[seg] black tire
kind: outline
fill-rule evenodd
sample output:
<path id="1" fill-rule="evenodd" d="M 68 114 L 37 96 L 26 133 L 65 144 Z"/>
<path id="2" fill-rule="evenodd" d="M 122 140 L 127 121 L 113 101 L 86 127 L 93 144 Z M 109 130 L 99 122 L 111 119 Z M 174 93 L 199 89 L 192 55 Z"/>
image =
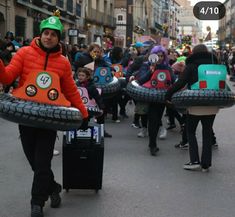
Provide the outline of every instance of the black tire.
<path id="1" fill-rule="evenodd" d="M 56 106 L 52 105 L 43 104 L 35 102 L 23 100 L 16 98 L 8 94 L 0 94 L 0 117 L 13 122 L 24 125 L 42 128 L 65 131 L 68 130 L 75 129 L 79 128 L 82 122 L 82 116 L 79 110 L 75 108 L 71 107 Z"/>
<path id="2" fill-rule="evenodd" d="M 102 110 L 98 109 L 100 108 L 94 107 L 87 107 L 87 111 L 88 111 L 90 117 L 98 116 L 102 114 Z"/>
<path id="3" fill-rule="evenodd" d="M 230 107 L 234 105 L 235 101 L 235 95 L 233 92 L 229 91 L 225 91 L 207 90 L 185 90 L 175 93 L 172 97 L 172 102 L 176 107 L 180 108 L 184 108 L 192 106 L 218 106 L 222 108 L 225 107 Z"/>
<path id="4" fill-rule="evenodd" d="M 102 91 L 102 97 L 106 98 L 110 98 L 117 94 L 121 88 L 120 84 L 117 78 L 115 77 L 112 78 L 114 79 L 110 82 L 105 84 L 99 84 L 97 83 L 95 84 L 98 89 L 99 87 Z"/>
<path id="5" fill-rule="evenodd" d="M 118 77 L 119 84 L 120 82 L 121 89 L 122 89 L 126 88 L 127 84 L 126 79 L 125 77 L 120 77 L 119 79 Z"/>
<path id="6" fill-rule="evenodd" d="M 165 102 L 165 98 L 166 90 L 160 90 L 152 88 L 147 88 L 139 85 L 136 81 L 132 81 L 127 84 L 127 94 L 132 98 L 135 100 L 139 101 L 148 102 L 156 102 L 163 103 Z"/>

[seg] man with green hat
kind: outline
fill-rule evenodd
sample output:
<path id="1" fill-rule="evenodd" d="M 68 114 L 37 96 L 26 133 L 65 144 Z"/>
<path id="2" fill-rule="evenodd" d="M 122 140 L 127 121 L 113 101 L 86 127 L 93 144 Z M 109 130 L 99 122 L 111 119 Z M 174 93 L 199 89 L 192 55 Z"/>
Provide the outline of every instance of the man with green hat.
<path id="1" fill-rule="evenodd" d="M 71 104 L 74 107 L 80 110 L 83 118 L 83 121 L 80 129 L 84 130 L 88 128 L 88 113 L 81 99 L 79 92 L 73 79 L 70 62 L 61 54 L 60 39 L 63 27 L 58 17 L 52 16 L 40 22 L 40 36 L 33 39 L 30 45 L 20 48 L 14 56 L 8 66 L 4 67 L 3 63 L 0 59 L 0 82 L 8 84 L 15 80 L 19 76 L 19 83 L 18 88 L 20 88 L 27 83 L 27 78 L 35 73 L 40 75 L 41 72 L 45 72 L 55 74 L 59 80 L 61 90 L 65 97 Z M 55 142 L 57 135 L 56 129 L 54 130 L 33 126 L 34 127 L 19 124 L 20 137 L 24 152 L 34 174 L 31 192 L 31 217 L 44 217 L 43 208 L 46 202 L 50 197 L 50 205 L 53 209 L 59 207 L 61 203 L 60 193 L 62 189 L 61 185 L 57 183 L 54 179 L 53 171 L 51 169 L 51 163 Z M 42 87 L 38 86 L 36 87 L 39 89 Z"/>

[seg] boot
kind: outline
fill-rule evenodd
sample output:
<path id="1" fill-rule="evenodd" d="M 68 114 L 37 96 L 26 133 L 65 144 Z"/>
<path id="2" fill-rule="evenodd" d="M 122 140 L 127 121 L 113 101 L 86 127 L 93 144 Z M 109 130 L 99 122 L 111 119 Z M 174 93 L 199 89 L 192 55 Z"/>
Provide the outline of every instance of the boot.
<path id="1" fill-rule="evenodd" d="M 43 210 L 41 206 L 39 205 L 31 205 L 31 217 L 44 217 L 43 212 Z"/>

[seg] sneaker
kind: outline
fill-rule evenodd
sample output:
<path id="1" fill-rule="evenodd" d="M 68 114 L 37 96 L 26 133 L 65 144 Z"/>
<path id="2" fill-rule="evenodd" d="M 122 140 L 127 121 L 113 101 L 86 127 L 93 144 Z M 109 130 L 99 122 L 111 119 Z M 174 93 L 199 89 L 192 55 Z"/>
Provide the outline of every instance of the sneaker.
<path id="1" fill-rule="evenodd" d="M 132 123 L 131 126 L 131 127 L 136 128 L 136 129 L 141 128 L 139 124 Z"/>
<path id="2" fill-rule="evenodd" d="M 212 148 L 217 149 L 218 149 L 218 143 L 216 141 L 212 146 Z"/>
<path id="3" fill-rule="evenodd" d="M 58 208 L 61 204 L 61 200 L 60 193 L 62 189 L 61 185 L 59 184 L 57 184 L 57 186 L 53 193 L 50 195 L 51 204 L 49 205 L 53 208 Z"/>
<path id="4" fill-rule="evenodd" d="M 187 150 L 189 146 L 188 147 L 188 143 L 184 144 L 181 142 L 180 143 L 175 145 L 175 148 L 179 148 L 183 150 Z"/>
<path id="5" fill-rule="evenodd" d="M 167 129 L 166 131 L 165 127 L 161 126 L 159 132 L 159 139 L 165 139 L 167 136 Z"/>
<path id="6" fill-rule="evenodd" d="M 44 217 L 43 210 L 43 208 L 39 205 L 31 205 L 31 217 Z"/>
<path id="7" fill-rule="evenodd" d="M 201 168 L 201 166 L 199 162 L 193 162 L 195 163 L 190 162 L 185 164 L 184 164 L 183 168 L 186 170 L 200 170 Z"/>
<path id="8" fill-rule="evenodd" d="M 178 147 L 182 150 L 188 150 L 189 146 L 187 142 L 186 144 L 182 144 Z"/>
<path id="9" fill-rule="evenodd" d="M 121 122 L 118 118 L 117 120 L 113 120 L 115 124 L 116 123 L 120 123 Z"/>
<path id="10" fill-rule="evenodd" d="M 170 124 L 168 128 L 167 126 L 167 130 L 173 129 L 177 127 L 176 126 L 175 124 L 171 124 L 171 126 Z"/>
<path id="11" fill-rule="evenodd" d="M 206 172 L 204 173 L 209 172 L 209 168 L 202 168 L 202 172 Z"/>
<path id="12" fill-rule="evenodd" d="M 159 150 L 159 148 L 157 147 L 150 147 L 150 153 L 152 156 L 156 156 L 156 154 Z"/>
<path id="13" fill-rule="evenodd" d="M 104 137 L 109 138 L 110 138 L 112 137 L 113 136 L 105 131 L 104 132 Z"/>
<path id="14" fill-rule="evenodd" d="M 60 154 L 60 152 L 58 150 L 54 149 L 53 151 L 53 155 L 56 156 Z"/>
<path id="15" fill-rule="evenodd" d="M 137 136 L 142 138 L 147 137 L 147 128 L 141 128 L 140 132 L 137 134 Z"/>

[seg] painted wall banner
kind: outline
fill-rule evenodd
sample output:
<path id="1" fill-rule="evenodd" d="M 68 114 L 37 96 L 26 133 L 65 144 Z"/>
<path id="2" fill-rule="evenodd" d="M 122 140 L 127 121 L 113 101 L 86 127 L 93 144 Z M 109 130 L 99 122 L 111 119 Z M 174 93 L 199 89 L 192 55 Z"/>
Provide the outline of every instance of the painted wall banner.
<path id="1" fill-rule="evenodd" d="M 160 43 L 164 48 L 168 49 L 169 47 L 169 45 L 170 39 L 165 37 L 162 37 Z"/>

